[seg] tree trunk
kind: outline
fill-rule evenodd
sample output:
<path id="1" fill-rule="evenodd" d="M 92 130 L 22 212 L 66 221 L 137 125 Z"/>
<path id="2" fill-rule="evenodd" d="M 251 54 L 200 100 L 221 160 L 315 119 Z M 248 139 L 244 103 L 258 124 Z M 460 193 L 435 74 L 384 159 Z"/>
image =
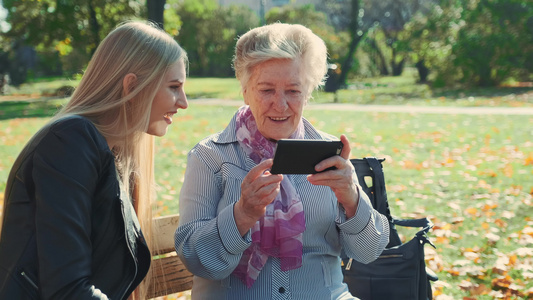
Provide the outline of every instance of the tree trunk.
<path id="1" fill-rule="evenodd" d="M 404 72 L 403 71 L 405 63 L 405 58 L 401 58 L 403 59 L 401 61 L 397 63 L 393 62 L 392 69 L 392 75 L 395 76 L 402 76 L 400 75 Z"/>
<path id="2" fill-rule="evenodd" d="M 361 30 L 358 23 L 359 19 L 360 0 L 352 0 L 351 11 L 352 20 L 351 20 L 349 29 L 352 39 L 350 43 L 349 48 L 344 61 L 341 66 L 341 73 L 340 73 L 337 86 L 342 87 L 346 85 L 346 81 L 348 73 L 349 73 L 353 63 L 353 57 L 359 43 L 363 38 L 366 33 L 366 31 L 359 33 Z"/>
<path id="3" fill-rule="evenodd" d="M 420 59 L 415 65 L 418 71 L 419 77 L 419 82 L 422 83 L 426 83 L 428 79 L 429 73 L 429 68 L 427 68 L 423 59 Z"/>
<path id="4" fill-rule="evenodd" d="M 396 56 L 397 58 L 396 49 L 394 48 L 392 48 L 392 57 L 391 61 L 392 69 L 392 75 L 395 76 L 399 76 L 402 74 L 405 62 L 405 57 L 403 58 L 402 59 L 400 62 L 396 63 Z"/>
<path id="5" fill-rule="evenodd" d="M 88 4 L 90 18 L 89 16 L 89 20 L 90 28 L 92 34 L 93 44 L 91 51 L 91 54 L 94 54 L 98 45 L 100 44 L 100 38 L 99 34 L 100 30 L 100 26 L 97 19 L 96 14 L 93 3 L 93 1 L 89 1 L 89 6 Z"/>
<path id="6" fill-rule="evenodd" d="M 496 84 L 495 80 L 493 79 L 491 75 L 492 71 L 491 67 L 487 64 L 478 65 L 477 72 L 478 77 L 479 75 L 478 86 L 482 87 L 486 87 L 493 86 Z"/>
<path id="7" fill-rule="evenodd" d="M 387 63 L 382 51 L 381 50 L 377 44 L 374 38 L 367 38 L 367 40 L 366 40 L 370 46 L 375 51 L 377 56 L 378 56 L 378 61 L 379 65 L 378 66 L 380 74 L 380 75 L 385 76 L 389 75 L 389 72 L 387 67 Z"/>
<path id="8" fill-rule="evenodd" d="M 164 27 L 164 7 L 166 3 L 166 0 L 147 0 L 146 5 L 147 5 L 148 19 L 148 20 L 153 22 L 163 29 Z"/>

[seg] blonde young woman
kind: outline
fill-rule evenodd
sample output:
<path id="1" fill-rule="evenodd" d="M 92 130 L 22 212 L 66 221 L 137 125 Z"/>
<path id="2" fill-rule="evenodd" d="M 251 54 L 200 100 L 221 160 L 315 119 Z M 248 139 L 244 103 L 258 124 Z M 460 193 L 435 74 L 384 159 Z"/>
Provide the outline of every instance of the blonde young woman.
<path id="1" fill-rule="evenodd" d="M 149 271 L 151 258 L 149 251 L 153 173 L 153 136 L 163 136 L 172 122 L 173 115 L 188 106 L 183 87 L 185 82 L 187 58 L 185 51 L 167 34 L 151 24 L 131 21 L 120 25 L 101 42 L 69 103 L 29 141 L 15 162 L 7 181 L 0 238 L 0 299 L 126 299 L 131 296 L 143 298 L 143 289 L 136 289 Z"/>

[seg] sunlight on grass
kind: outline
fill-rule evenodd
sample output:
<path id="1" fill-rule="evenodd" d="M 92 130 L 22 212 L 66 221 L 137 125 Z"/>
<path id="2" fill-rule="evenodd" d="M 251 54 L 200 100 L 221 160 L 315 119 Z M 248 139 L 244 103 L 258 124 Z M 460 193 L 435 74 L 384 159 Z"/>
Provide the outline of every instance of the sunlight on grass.
<path id="1" fill-rule="evenodd" d="M 452 106 L 473 107 L 484 106 L 533 107 L 533 87 L 511 87 L 507 86 L 487 88 L 452 88 L 432 89 L 428 84 L 417 84 L 416 79 L 416 72 L 411 68 L 407 68 L 402 76 L 391 76 L 372 78 L 360 78 L 350 79 L 345 89 L 338 90 L 336 94 L 319 91 L 313 92 L 313 101 L 319 103 L 333 103 L 336 97 L 338 103 L 346 103 L 362 105 L 403 105 L 426 106 Z M 187 78 L 185 89 L 189 99 L 203 99 L 207 98 L 230 99 L 238 100 L 242 99 L 239 82 L 234 78 L 194 78 Z M 19 88 L 7 87 L 6 96 L 0 96 L 0 101 L 9 96 L 25 96 L 29 98 L 34 98 L 54 96 L 59 88 L 66 85 L 76 87 L 79 81 L 75 79 L 63 79 L 50 81 L 42 80 L 37 82 L 22 84 Z"/>
<path id="2" fill-rule="evenodd" d="M 439 280 L 434 286 L 434 296 L 441 296 L 445 299 L 495 299 L 526 299 L 533 296 L 533 164 L 533 116 L 426 114 L 310 110 L 303 113 L 317 128 L 338 136 L 343 133 L 348 136 L 352 148 L 351 157 L 377 156 L 386 158 L 384 165 L 389 201 L 393 215 L 405 218 L 428 216 L 436 225 L 429 235 L 438 249 L 426 248 L 427 265 L 439 274 Z M 176 115 L 167 135 L 156 140 L 157 215 L 177 214 L 179 194 L 184 178 L 187 153 L 200 140 L 223 129 L 227 125 L 235 111 L 235 107 L 194 105 L 192 100 L 190 107 Z M 479 91 L 475 94 L 490 100 L 468 99 L 468 94 L 449 94 L 442 99 L 420 97 L 414 100 L 408 94 L 401 100 L 398 95 L 409 93 L 410 82 L 399 80 L 395 84 L 378 81 L 365 83 L 371 88 L 339 91 L 339 98 L 356 97 L 353 103 L 423 105 L 450 105 L 464 102 L 463 107 L 489 104 L 511 106 L 514 100 L 526 107 L 531 101 L 531 96 L 502 95 L 496 89 L 492 98 Z M 0 192 L 2 201 L 8 173 L 16 157 L 26 142 L 46 121 L 57 105 L 52 101 L 46 111 L 38 111 L 39 118 L 16 118 L 26 112 L 30 115 L 39 109 L 33 103 L 23 108 L 9 112 L 4 109 L 5 120 L 0 119 Z M 238 82 L 233 79 L 191 79 L 187 83 L 187 92 L 199 98 L 240 98 Z M 315 93 L 312 101 L 327 102 L 333 99 L 333 94 Z M 414 232 L 402 231 L 403 239 L 409 239 Z M 417 95 L 428 93 L 421 85 Z M 481 295 L 473 286 L 484 289 Z M 383 90 L 372 98 L 372 93 Z"/>
<path id="3" fill-rule="evenodd" d="M 242 99 L 240 92 L 240 85 L 238 81 L 234 78 L 188 78 L 186 83 L 185 88 L 188 98 L 192 99 L 207 98 L 230 99 Z"/>
<path id="4" fill-rule="evenodd" d="M 533 144 L 533 116 L 477 115 L 447 115 L 309 110 L 304 115 L 318 128 L 338 136 L 343 133 L 349 137 L 352 148 L 352 157 L 376 156 L 386 158 L 384 165 L 389 201 L 393 215 L 404 218 L 428 216 L 436 225 L 429 235 L 438 249 L 426 248 L 427 265 L 437 272 L 440 280 L 434 285 L 435 295 L 446 295 L 454 299 L 468 297 L 472 291 L 467 282 L 488 288 L 487 295 L 476 299 L 493 299 L 488 293 L 513 293 L 521 296 L 507 299 L 524 299 L 532 287 L 533 251 L 526 251 L 533 246 Z M 187 153 L 195 144 L 208 135 L 223 130 L 235 111 L 234 107 L 192 105 L 189 109 L 179 112 L 167 135 L 157 139 L 156 172 L 158 198 L 155 210 L 160 216 L 178 212 L 179 193 L 184 177 Z M 8 172 L 24 143 L 48 119 L 42 118 L 0 120 L 0 193 L 4 191 Z M 401 231 L 403 238 L 408 240 L 413 232 Z M 500 286 L 505 284 L 503 280 L 512 282 L 512 288 Z"/>

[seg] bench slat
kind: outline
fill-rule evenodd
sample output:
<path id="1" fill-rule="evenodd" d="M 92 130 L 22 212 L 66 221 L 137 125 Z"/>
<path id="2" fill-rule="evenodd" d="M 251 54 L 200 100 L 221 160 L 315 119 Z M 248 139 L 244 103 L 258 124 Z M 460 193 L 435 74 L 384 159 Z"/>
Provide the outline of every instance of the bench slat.
<path id="1" fill-rule="evenodd" d="M 152 249 L 153 260 L 158 262 L 153 264 L 153 278 L 149 287 L 147 298 L 149 299 L 185 291 L 192 289 L 193 274 L 189 272 L 175 253 L 174 242 L 174 234 L 179 222 L 179 214 L 154 218 L 153 222 L 154 238 L 158 247 L 157 249 Z"/>
<path id="2" fill-rule="evenodd" d="M 169 253 L 175 251 L 174 240 L 174 234 L 178 226 L 179 220 L 179 215 L 177 214 L 154 218 L 153 223 L 154 238 L 155 244 L 158 248 L 152 250 L 152 255 L 156 255 L 160 254 Z"/>
<path id="3" fill-rule="evenodd" d="M 193 275 L 187 270 L 176 255 L 167 257 L 161 258 L 162 264 L 162 268 L 156 268 L 153 270 L 154 276 L 151 284 L 148 290 L 148 299 L 175 293 L 192 289 L 192 285 Z"/>

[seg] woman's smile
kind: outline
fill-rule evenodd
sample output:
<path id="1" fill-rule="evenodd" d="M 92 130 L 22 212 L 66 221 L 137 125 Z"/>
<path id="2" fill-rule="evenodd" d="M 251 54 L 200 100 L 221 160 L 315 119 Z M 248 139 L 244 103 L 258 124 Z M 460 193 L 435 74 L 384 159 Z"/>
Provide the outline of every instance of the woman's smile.
<path id="1" fill-rule="evenodd" d="M 165 120 L 169 125 L 172 124 L 172 118 L 175 113 L 177 113 L 177 111 L 173 112 L 168 112 L 163 116 Z"/>
<path id="2" fill-rule="evenodd" d="M 245 103 L 249 105 L 257 124 L 258 129 L 265 138 L 272 140 L 276 140 L 287 138 L 295 132 L 302 117 L 303 108 L 307 98 L 307 92 L 308 88 L 304 83 L 304 73 L 298 60 L 278 59 L 273 59 L 262 63 L 254 67 L 252 75 L 243 92 Z"/>

